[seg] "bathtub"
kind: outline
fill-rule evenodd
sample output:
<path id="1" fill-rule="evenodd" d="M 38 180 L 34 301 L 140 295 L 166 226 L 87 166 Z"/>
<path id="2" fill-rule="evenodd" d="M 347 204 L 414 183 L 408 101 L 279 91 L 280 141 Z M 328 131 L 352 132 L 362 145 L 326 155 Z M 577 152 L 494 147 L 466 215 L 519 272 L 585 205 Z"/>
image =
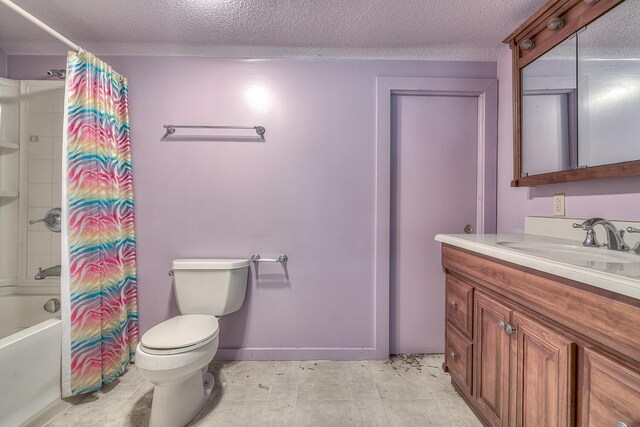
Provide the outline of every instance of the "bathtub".
<path id="1" fill-rule="evenodd" d="M 13 427 L 22 425 L 33 419 L 60 401 L 61 397 L 61 330 L 60 311 L 53 313 L 46 312 L 43 307 L 48 300 L 60 298 L 59 286 L 47 286 L 25 285 L 17 286 L 0 287 L 0 427 Z"/>

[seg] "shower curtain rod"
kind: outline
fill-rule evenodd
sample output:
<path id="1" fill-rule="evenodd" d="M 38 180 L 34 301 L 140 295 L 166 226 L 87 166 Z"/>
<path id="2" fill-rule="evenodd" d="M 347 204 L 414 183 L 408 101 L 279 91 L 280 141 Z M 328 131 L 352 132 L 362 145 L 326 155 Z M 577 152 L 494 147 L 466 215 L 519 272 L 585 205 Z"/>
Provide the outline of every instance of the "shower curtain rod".
<path id="1" fill-rule="evenodd" d="M 68 39 L 32 15 L 28 12 L 9 0 L 0 0 L 0 2 L 8 7 L 17 13 L 37 26 L 42 29 L 55 38 L 65 44 L 74 51 L 79 52 L 82 50 L 81 47 L 72 42 Z"/>

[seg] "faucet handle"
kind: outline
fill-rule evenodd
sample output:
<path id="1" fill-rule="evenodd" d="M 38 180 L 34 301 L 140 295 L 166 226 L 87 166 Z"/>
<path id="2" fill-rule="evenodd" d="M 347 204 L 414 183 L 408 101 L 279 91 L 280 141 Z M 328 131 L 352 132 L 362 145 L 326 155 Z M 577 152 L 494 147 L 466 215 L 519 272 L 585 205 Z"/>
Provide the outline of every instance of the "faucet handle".
<path id="1" fill-rule="evenodd" d="M 591 228 L 586 231 L 588 232 L 587 233 L 585 239 L 583 242 L 583 246 L 592 247 L 597 247 L 601 246 L 596 236 L 596 235 L 595 231 Z"/>
<path id="2" fill-rule="evenodd" d="M 601 245 L 597 239 L 595 232 L 592 227 L 593 227 L 589 219 L 580 224 L 578 223 L 572 223 L 572 227 L 577 229 L 581 229 L 587 232 L 585 239 L 583 242 L 583 246 L 592 247 L 598 247 Z"/>
<path id="3" fill-rule="evenodd" d="M 640 255 L 640 241 L 638 241 L 635 246 L 631 249 L 630 250 L 634 253 L 638 255 Z M 630 227 L 627 227 L 626 231 L 629 233 L 640 233 L 640 229 L 635 227 Z"/>

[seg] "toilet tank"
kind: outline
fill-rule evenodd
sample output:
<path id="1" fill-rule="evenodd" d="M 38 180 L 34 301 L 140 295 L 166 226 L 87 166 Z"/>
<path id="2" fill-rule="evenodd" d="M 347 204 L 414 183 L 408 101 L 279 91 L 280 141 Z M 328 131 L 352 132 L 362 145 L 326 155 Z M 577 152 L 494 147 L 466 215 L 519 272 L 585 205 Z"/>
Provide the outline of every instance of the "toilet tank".
<path id="1" fill-rule="evenodd" d="M 172 268 L 174 276 L 174 290 L 177 304 L 181 314 L 203 314 L 221 316 L 234 312 L 240 309 L 245 298 L 249 265 L 248 259 L 178 259 L 173 261 Z"/>

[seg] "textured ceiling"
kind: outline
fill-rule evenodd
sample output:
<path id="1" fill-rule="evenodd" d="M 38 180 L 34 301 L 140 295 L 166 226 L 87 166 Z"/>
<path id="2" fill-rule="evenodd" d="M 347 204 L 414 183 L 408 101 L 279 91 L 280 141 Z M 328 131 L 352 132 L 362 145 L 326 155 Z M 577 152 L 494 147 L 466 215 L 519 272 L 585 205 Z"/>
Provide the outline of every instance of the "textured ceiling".
<path id="1" fill-rule="evenodd" d="M 546 0 L 172 0 L 13 0 L 19 5 L 76 43 L 97 54 L 134 55 L 186 55 L 232 57 L 300 57 L 483 60 L 495 60 L 502 40 L 543 4 Z M 7 54 L 57 54 L 67 51 L 64 46 L 0 4 L 0 46 Z"/>

